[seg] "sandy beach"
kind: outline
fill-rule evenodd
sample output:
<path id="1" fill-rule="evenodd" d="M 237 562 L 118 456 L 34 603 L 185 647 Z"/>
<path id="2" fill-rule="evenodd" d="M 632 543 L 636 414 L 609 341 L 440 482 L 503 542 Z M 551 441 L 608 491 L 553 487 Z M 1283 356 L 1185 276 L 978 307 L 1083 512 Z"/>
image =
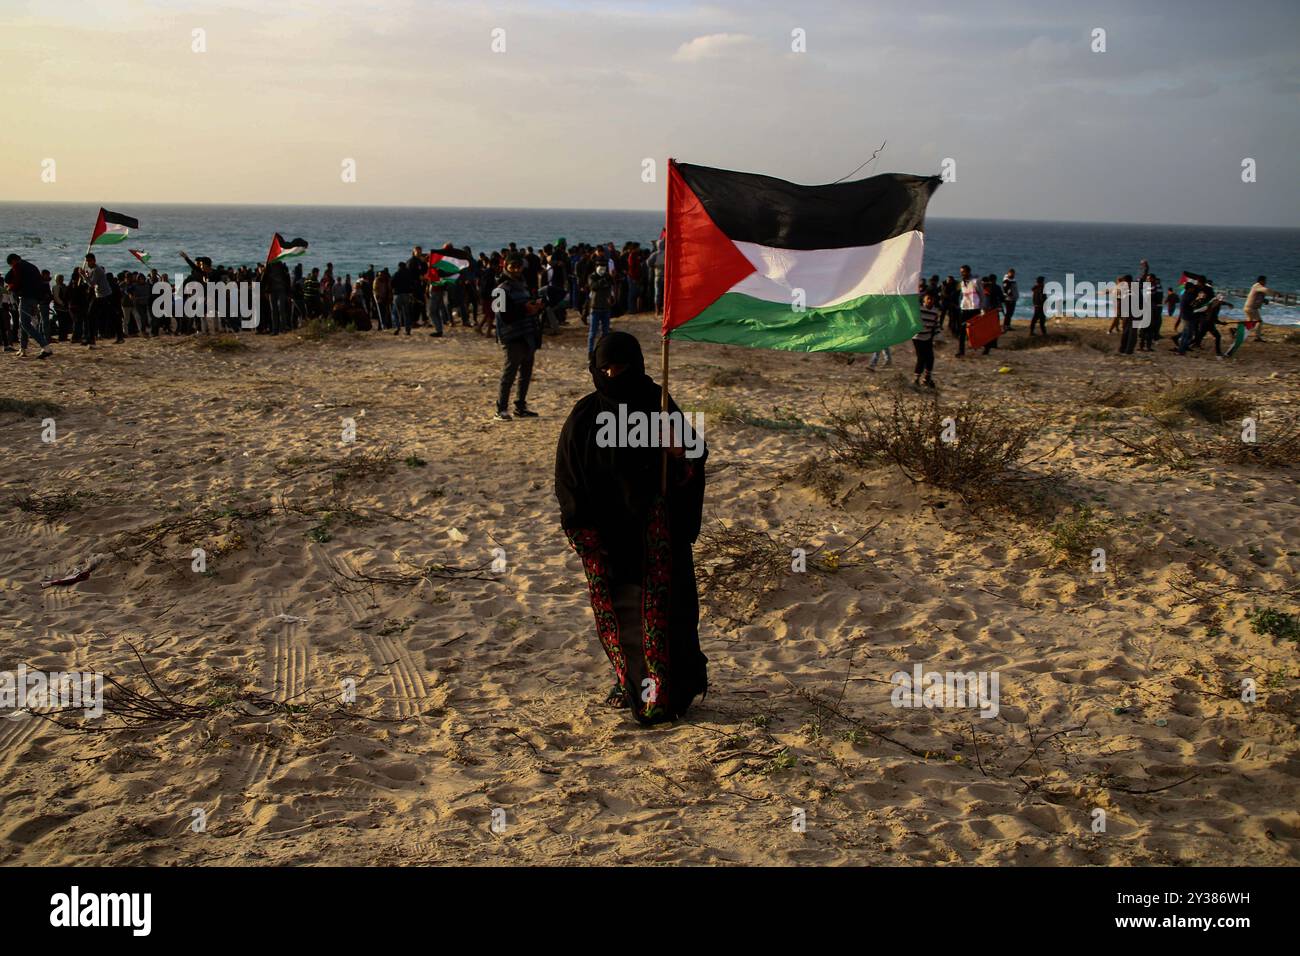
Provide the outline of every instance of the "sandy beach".
<path id="1" fill-rule="evenodd" d="M 702 574 L 701 645 L 710 659 L 710 693 L 679 723 L 646 730 L 600 703 L 611 677 L 596 640 L 580 564 L 559 531 L 552 481 L 556 437 L 569 408 L 589 389 L 583 327 L 574 319 L 538 353 L 530 421 L 490 422 L 500 347 L 465 329 L 443 338 L 338 333 L 322 341 L 244 335 L 228 350 L 191 338 L 56 348 L 56 359 L 0 361 L 0 398 L 57 403 L 58 411 L 0 411 L 6 454 L 0 489 L 0 669 L 99 671 L 191 715 L 105 733 L 115 716 L 63 728 L 37 715 L 0 715 L 0 861 L 6 865 L 409 864 L 1295 865 L 1300 859 L 1300 676 L 1296 642 L 1255 632 L 1247 619 L 1255 607 L 1295 611 L 1300 542 L 1297 472 L 1204 460 L 1183 468 L 1138 459 L 1105 433 L 1153 421 L 1143 401 L 1195 377 L 1225 379 L 1266 431 L 1300 416 L 1300 342 L 1279 328 L 1229 361 L 1171 355 L 1167 333 L 1154 356 L 1119 356 L 1098 323 L 1052 321 L 1075 338 L 955 361 L 944 338 L 935 371 L 942 403 L 976 398 L 1043 425 L 1031 471 L 1054 476 L 1107 543 L 1107 571 L 1062 547 L 1061 514 L 1043 522 L 911 482 L 889 464 L 859 470 L 832 461 L 819 432 L 829 405 L 911 391 L 911 345 L 895 348 L 893 366 L 870 373 L 863 358 L 674 344 L 671 391 L 683 408 L 704 410 L 710 454 L 705 520 L 764 533 L 781 546 L 838 555 L 780 579 L 751 609 L 720 603 Z M 919 663 L 927 669 L 998 672 L 1002 705 L 994 720 L 964 710 L 893 707 L 890 675 Z M 639 335 L 658 379 L 656 323 L 648 316 L 614 323 Z M 83 564 L 102 555 L 87 581 L 42 590 L 39 583 Z M 1233 431 L 1191 417 L 1175 426 L 1189 438 Z M 1257 701 L 1241 701 L 1242 679 L 1257 681 Z"/>

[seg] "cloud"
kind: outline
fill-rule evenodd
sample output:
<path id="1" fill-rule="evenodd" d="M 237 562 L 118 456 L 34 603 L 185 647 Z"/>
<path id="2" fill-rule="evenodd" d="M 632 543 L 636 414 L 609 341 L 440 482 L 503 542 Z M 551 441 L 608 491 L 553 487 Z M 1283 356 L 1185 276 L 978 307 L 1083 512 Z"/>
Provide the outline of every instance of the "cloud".
<path id="1" fill-rule="evenodd" d="M 750 34 L 724 33 L 717 33 L 696 37 L 682 44 L 673 56 L 674 60 L 680 62 L 690 62 L 734 56 L 753 49 L 758 41 Z"/>
<path id="2" fill-rule="evenodd" d="M 1077 43 L 1054 40 L 1042 35 L 1036 37 L 1025 46 L 1013 52 L 1012 56 L 1014 60 L 1037 65 L 1057 65 L 1073 56 L 1078 50 Z"/>

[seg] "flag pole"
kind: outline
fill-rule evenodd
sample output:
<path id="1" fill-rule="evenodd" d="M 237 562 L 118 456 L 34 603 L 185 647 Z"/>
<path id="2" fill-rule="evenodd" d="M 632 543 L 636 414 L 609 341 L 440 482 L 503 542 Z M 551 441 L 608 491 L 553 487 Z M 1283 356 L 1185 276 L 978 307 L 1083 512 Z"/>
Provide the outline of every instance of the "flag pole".
<path id="1" fill-rule="evenodd" d="M 661 425 L 662 433 L 672 434 L 662 423 L 668 422 L 667 415 L 669 408 L 668 386 L 669 370 L 669 338 L 666 333 L 662 337 L 661 401 Z M 661 494 L 666 496 L 668 488 L 668 468 L 670 451 L 666 445 L 663 451 L 661 474 Z"/>
<path id="2" fill-rule="evenodd" d="M 666 235 L 665 241 L 661 242 L 660 255 L 664 258 L 665 278 L 664 314 L 661 318 L 661 413 L 661 430 L 668 420 L 669 400 L 668 386 L 669 382 L 669 340 L 667 326 L 668 291 L 671 284 L 670 264 L 666 255 Z M 668 488 L 669 450 L 666 446 L 663 451 L 661 470 L 661 494 L 666 498 Z M 671 197 L 671 168 L 675 160 L 669 156 L 668 163 L 670 168 L 669 185 L 666 191 Z M 670 201 L 666 197 L 666 218 L 670 210 Z"/>

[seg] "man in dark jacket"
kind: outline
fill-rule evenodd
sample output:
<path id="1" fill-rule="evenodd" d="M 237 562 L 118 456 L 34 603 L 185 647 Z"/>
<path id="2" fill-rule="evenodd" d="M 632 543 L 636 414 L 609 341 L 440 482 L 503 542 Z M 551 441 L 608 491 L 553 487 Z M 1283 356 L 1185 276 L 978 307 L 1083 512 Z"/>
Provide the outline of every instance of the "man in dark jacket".
<path id="1" fill-rule="evenodd" d="M 511 390 L 517 377 L 519 384 L 514 410 L 515 417 L 537 417 L 536 413 L 528 410 L 526 400 L 532 374 L 535 351 L 541 346 L 541 326 L 537 316 L 542 307 L 541 301 L 533 296 L 524 280 L 524 261 L 518 257 L 512 257 L 505 264 L 505 279 L 492 291 L 491 307 L 495 313 L 497 339 L 505 350 L 505 361 L 499 387 L 495 420 L 508 422 L 512 418 L 507 409 Z"/>
<path id="2" fill-rule="evenodd" d="M 289 271 L 284 262 L 276 260 L 267 266 L 262 279 L 262 287 L 268 299 L 271 320 L 269 334 L 276 335 L 289 331 L 291 324 L 290 300 L 292 283 Z"/>
<path id="3" fill-rule="evenodd" d="M 587 285 L 589 292 L 590 311 L 588 337 L 588 354 L 593 353 L 600 336 L 610 333 L 610 310 L 613 298 L 613 283 L 608 275 L 606 266 L 602 262 L 597 264 L 587 279 Z"/>
<path id="4" fill-rule="evenodd" d="M 7 257 L 9 268 L 5 282 L 14 296 L 19 326 L 24 335 L 36 341 L 40 348 L 39 358 L 45 358 L 53 354 L 36 318 L 42 297 L 48 293 L 48 285 L 42 278 L 40 271 L 35 265 L 24 260 L 15 252 Z"/>
<path id="5" fill-rule="evenodd" d="M 413 317 L 417 307 L 415 303 L 415 290 L 422 285 L 423 263 L 419 261 L 420 272 L 413 272 L 409 262 L 398 263 L 397 270 L 392 279 L 392 286 L 396 316 L 394 335 L 398 335 L 405 328 L 406 334 L 410 336 L 413 323 Z"/>
<path id="6" fill-rule="evenodd" d="M 425 276 L 428 270 L 428 257 L 423 251 L 422 245 L 413 246 L 411 257 L 407 261 L 407 268 L 411 276 L 415 280 L 412 291 L 412 321 L 425 310 Z"/>

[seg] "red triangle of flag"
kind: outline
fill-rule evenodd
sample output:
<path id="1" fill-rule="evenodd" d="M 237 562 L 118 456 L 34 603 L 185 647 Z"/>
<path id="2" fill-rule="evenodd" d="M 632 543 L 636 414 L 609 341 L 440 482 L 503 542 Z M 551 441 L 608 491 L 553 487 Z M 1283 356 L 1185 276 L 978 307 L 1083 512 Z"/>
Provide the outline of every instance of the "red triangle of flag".
<path id="1" fill-rule="evenodd" d="M 756 270 L 735 245 L 715 224 L 700 201 L 683 180 L 675 164 L 670 159 L 666 237 L 667 264 L 665 304 L 662 330 L 664 334 L 696 317 L 739 281 Z"/>

